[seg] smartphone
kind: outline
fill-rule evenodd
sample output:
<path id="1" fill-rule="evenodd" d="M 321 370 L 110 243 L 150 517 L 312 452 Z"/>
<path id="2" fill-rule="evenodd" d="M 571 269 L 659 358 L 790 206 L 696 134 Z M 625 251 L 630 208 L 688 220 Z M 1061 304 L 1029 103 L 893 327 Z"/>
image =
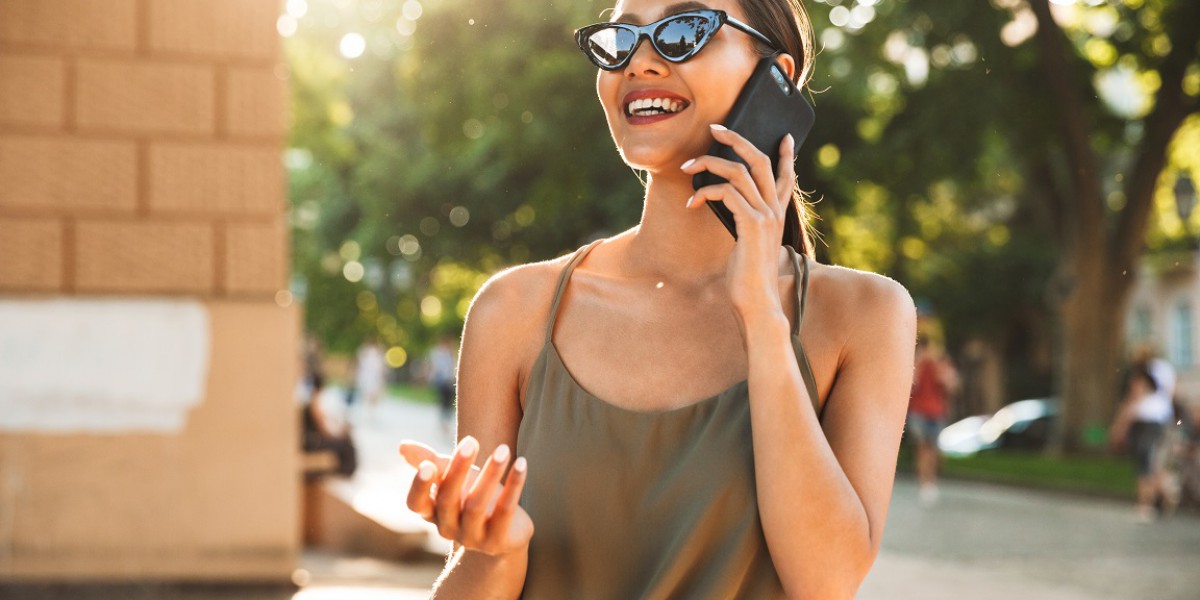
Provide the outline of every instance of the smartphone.
<path id="1" fill-rule="evenodd" d="M 723 125 L 743 136 L 757 148 L 771 158 L 773 173 L 779 169 L 779 148 L 784 137 L 790 133 L 795 141 L 795 147 L 799 148 L 812 128 L 815 118 L 814 110 L 774 57 L 766 57 L 759 62 L 731 109 Z M 707 201 L 708 205 L 736 240 L 737 233 L 733 213 L 720 201 Z M 707 154 L 746 164 L 730 146 L 714 141 Z M 693 177 L 693 186 L 696 190 L 704 186 L 722 183 L 727 180 L 704 170 Z"/>

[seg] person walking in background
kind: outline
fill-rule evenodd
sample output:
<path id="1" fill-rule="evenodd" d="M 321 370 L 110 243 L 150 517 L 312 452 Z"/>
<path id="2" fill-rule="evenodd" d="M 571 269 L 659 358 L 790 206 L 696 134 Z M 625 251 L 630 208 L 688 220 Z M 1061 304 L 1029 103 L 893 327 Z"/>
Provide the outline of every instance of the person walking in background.
<path id="1" fill-rule="evenodd" d="M 938 496 L 937 477 L 941 455 L 936 442 L 944 424 L 948 399 L 959 387 L 959 378 L 955 367 L 939 348 L 935 347 L 925 335 L 917 340 L 913 385 L 906 427 L 915 445 L 919 500 L 922 507 L 929 507 L 936 503 Z"/>
<path id="2" fill-rule="evenodd" d="M 319 371 L 311 374 L 310 380 L 311 390 L 303 405 L 302 416 L 302 433 L 301 446 L 305 453 L 333 452 L 336 458 L 336 474 L 348 477 L 354 474 L 357 468 L 357 452 L 351 436 L 350 426 L 345 414 L 345 406 L 337 395 L 325 393 L 324 378 Z"/>
<path id="3" fill-rule="evenodd" d="M 1146 359 L 1135 362 L 1130 371 L 1124 397 L 1110 430 L 1110 440 L 1116 448 L 1129 448 L 1137 475 L 1137 517 L 1140 522 L 1147 523 L 1154 521 L 1156 499 L 1161 498 L 1168 513 L 1177 499 L 1164 485 L 1162 474 L 1163 458 L 1162 454 L 1164 434 L 1174 415 L 1171 398 L 1167 393 L 1174 385 L 1174 369 L 1162 359 Z M 1163 378 L 1158 380 L 1156 373 Z"/>
<path id="4" fill-rule="evenodd" d="M 444 334 L 430 352 L 427 378 L 438 395 L 440 410 L 440 421 L 446 436 L 453 437 L 455 394 L 455 375 L 457 359 L 455 351 L 458 343 L 454 335 Z"/>
<path id="5" fill-rule="evenodd" d="M 364 404 L 371 410 L 375 410 L 384 391 L 386 380 L 386 364 L 384 354 L 380 345 L 375 337 L 371 336 L 360 346 L 356 354 L 355 385 L 356 395 L 364 400 Z"/>

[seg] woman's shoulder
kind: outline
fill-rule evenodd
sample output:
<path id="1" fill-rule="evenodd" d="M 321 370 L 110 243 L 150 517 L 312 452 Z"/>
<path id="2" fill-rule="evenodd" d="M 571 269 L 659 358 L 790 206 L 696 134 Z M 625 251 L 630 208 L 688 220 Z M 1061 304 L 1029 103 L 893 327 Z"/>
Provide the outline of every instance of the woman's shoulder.
<path id="1" fill-rule="evenodd" d="M 817 301 L 828 307 L 831 316 L 841 316 L 856 323 L 883 326 L 895 323 L 899 320 L 915 322 L 915 307 L 913 299 L 907 289 L 894 279 L 876 273 L 835 265 L 823 264 L 812 261 L 811 290 Z"/>
<path id="2" fill-rule="evenodd" d="M 543 323 L 550 307 L 559 276 L 575 252 L 570 252 L 555 258 L 508 267 L 492 275 L 479 290 L 472 301 L 468 316 L 468 321 L 474 320 L 490 329 L 499 327 L 512 332 L 528 331 L 533 326 Z"/>

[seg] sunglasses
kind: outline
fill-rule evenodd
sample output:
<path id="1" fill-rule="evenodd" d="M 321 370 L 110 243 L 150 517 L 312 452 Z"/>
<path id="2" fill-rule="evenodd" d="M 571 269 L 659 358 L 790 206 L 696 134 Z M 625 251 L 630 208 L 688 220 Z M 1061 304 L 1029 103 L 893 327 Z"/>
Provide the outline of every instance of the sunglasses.
<path id="1" fill-rule="evenodd" d="M 666 60 L 673 63 L 681 63 L 695 56 L 713 37 L 725 23 L 748 34 L 774 50 L 776 46 L 763 34 L 720 10 L 696 10 L 676 14 L 643 26 L 614 22 L 598 23 L 578 29 L 575 33 L 576 43 L 588 58 L 601 69 L 611 71 L 624 68 L 637 49 L 643 38 L 649 39 L 656 52 Z"/>

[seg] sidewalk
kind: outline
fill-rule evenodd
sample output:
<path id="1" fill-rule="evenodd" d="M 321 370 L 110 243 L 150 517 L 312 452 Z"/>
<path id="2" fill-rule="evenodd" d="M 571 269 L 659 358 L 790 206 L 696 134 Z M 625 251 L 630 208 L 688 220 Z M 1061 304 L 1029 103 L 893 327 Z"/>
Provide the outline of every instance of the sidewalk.
<path id="1" fill-rule="evenodd" d="M 1127 503 L 961 481 L 942 481 L 940 502 L 931 510 L 917 506 L 915 483 L 903 474 L 896 481 L 881 553 L 857 595 L 860 600 L 1122 600 L 1134 599 L 1192 600 L 1200 596 L 1200 519 L 1184 516 L 1147 525 L 1137 524 L 1132 507 Z M 13 590 L 0 586 L 0 596 L 36 600 L 229 600 L 412 600 L 426 597 L 442 566 L 437 558 L 412 564 L 307 551 L 294 576 L 300 591 L 279 588 L 260 590 L 215 587 L 176 589 L 148 585 L 119 590 Z M 429 528 L 427 523 L 407 511 L 404 498 L 414 471 L 398 456 L 397 445 L 401 439 L 416 439 L 448 453 L 453 442 L 441 432 L 436 407 L 394 400 L 384 401 L 374 413 L 357 406 L 350 415 L 359 449 L 361 472 L 352 487 L 355 507 L 371 511 L 374 518 L 391 519 L 394 526 Z M 429 548 L 442 553 L 447 544 L 433 533 Z"/>
<path id="2" fill-rule="evenodd" d="M 1148 525 L 1137 524 L 1132 507 L 1122 502 L 962 481 L 943 481 L 939 505 L 930 511 L 917 506 L 915 483 L 902 474 L 895 485 L 882 551 L 857 596 L 862 600 L 1003 600 L 1126 600 L 1132 598 L 1153 598 L 1157 600 L 1192 600 L 1200 595 L 1200 519 L 1184 516 Z M 383 403 L 374 415 L 361 410 L 353 416 L 364 468 L 370 471 L 380 487 L 390 486 L 400 500 L 388 505 L 403 507 L 403 495 L 414 472 L 395 454 L 399 439 L 417 439 L 447 453 L 454 443 L 440 432 L 435 406 L 392 401 Z M 430 585 L 437 573 L 427 573 Z"/>

